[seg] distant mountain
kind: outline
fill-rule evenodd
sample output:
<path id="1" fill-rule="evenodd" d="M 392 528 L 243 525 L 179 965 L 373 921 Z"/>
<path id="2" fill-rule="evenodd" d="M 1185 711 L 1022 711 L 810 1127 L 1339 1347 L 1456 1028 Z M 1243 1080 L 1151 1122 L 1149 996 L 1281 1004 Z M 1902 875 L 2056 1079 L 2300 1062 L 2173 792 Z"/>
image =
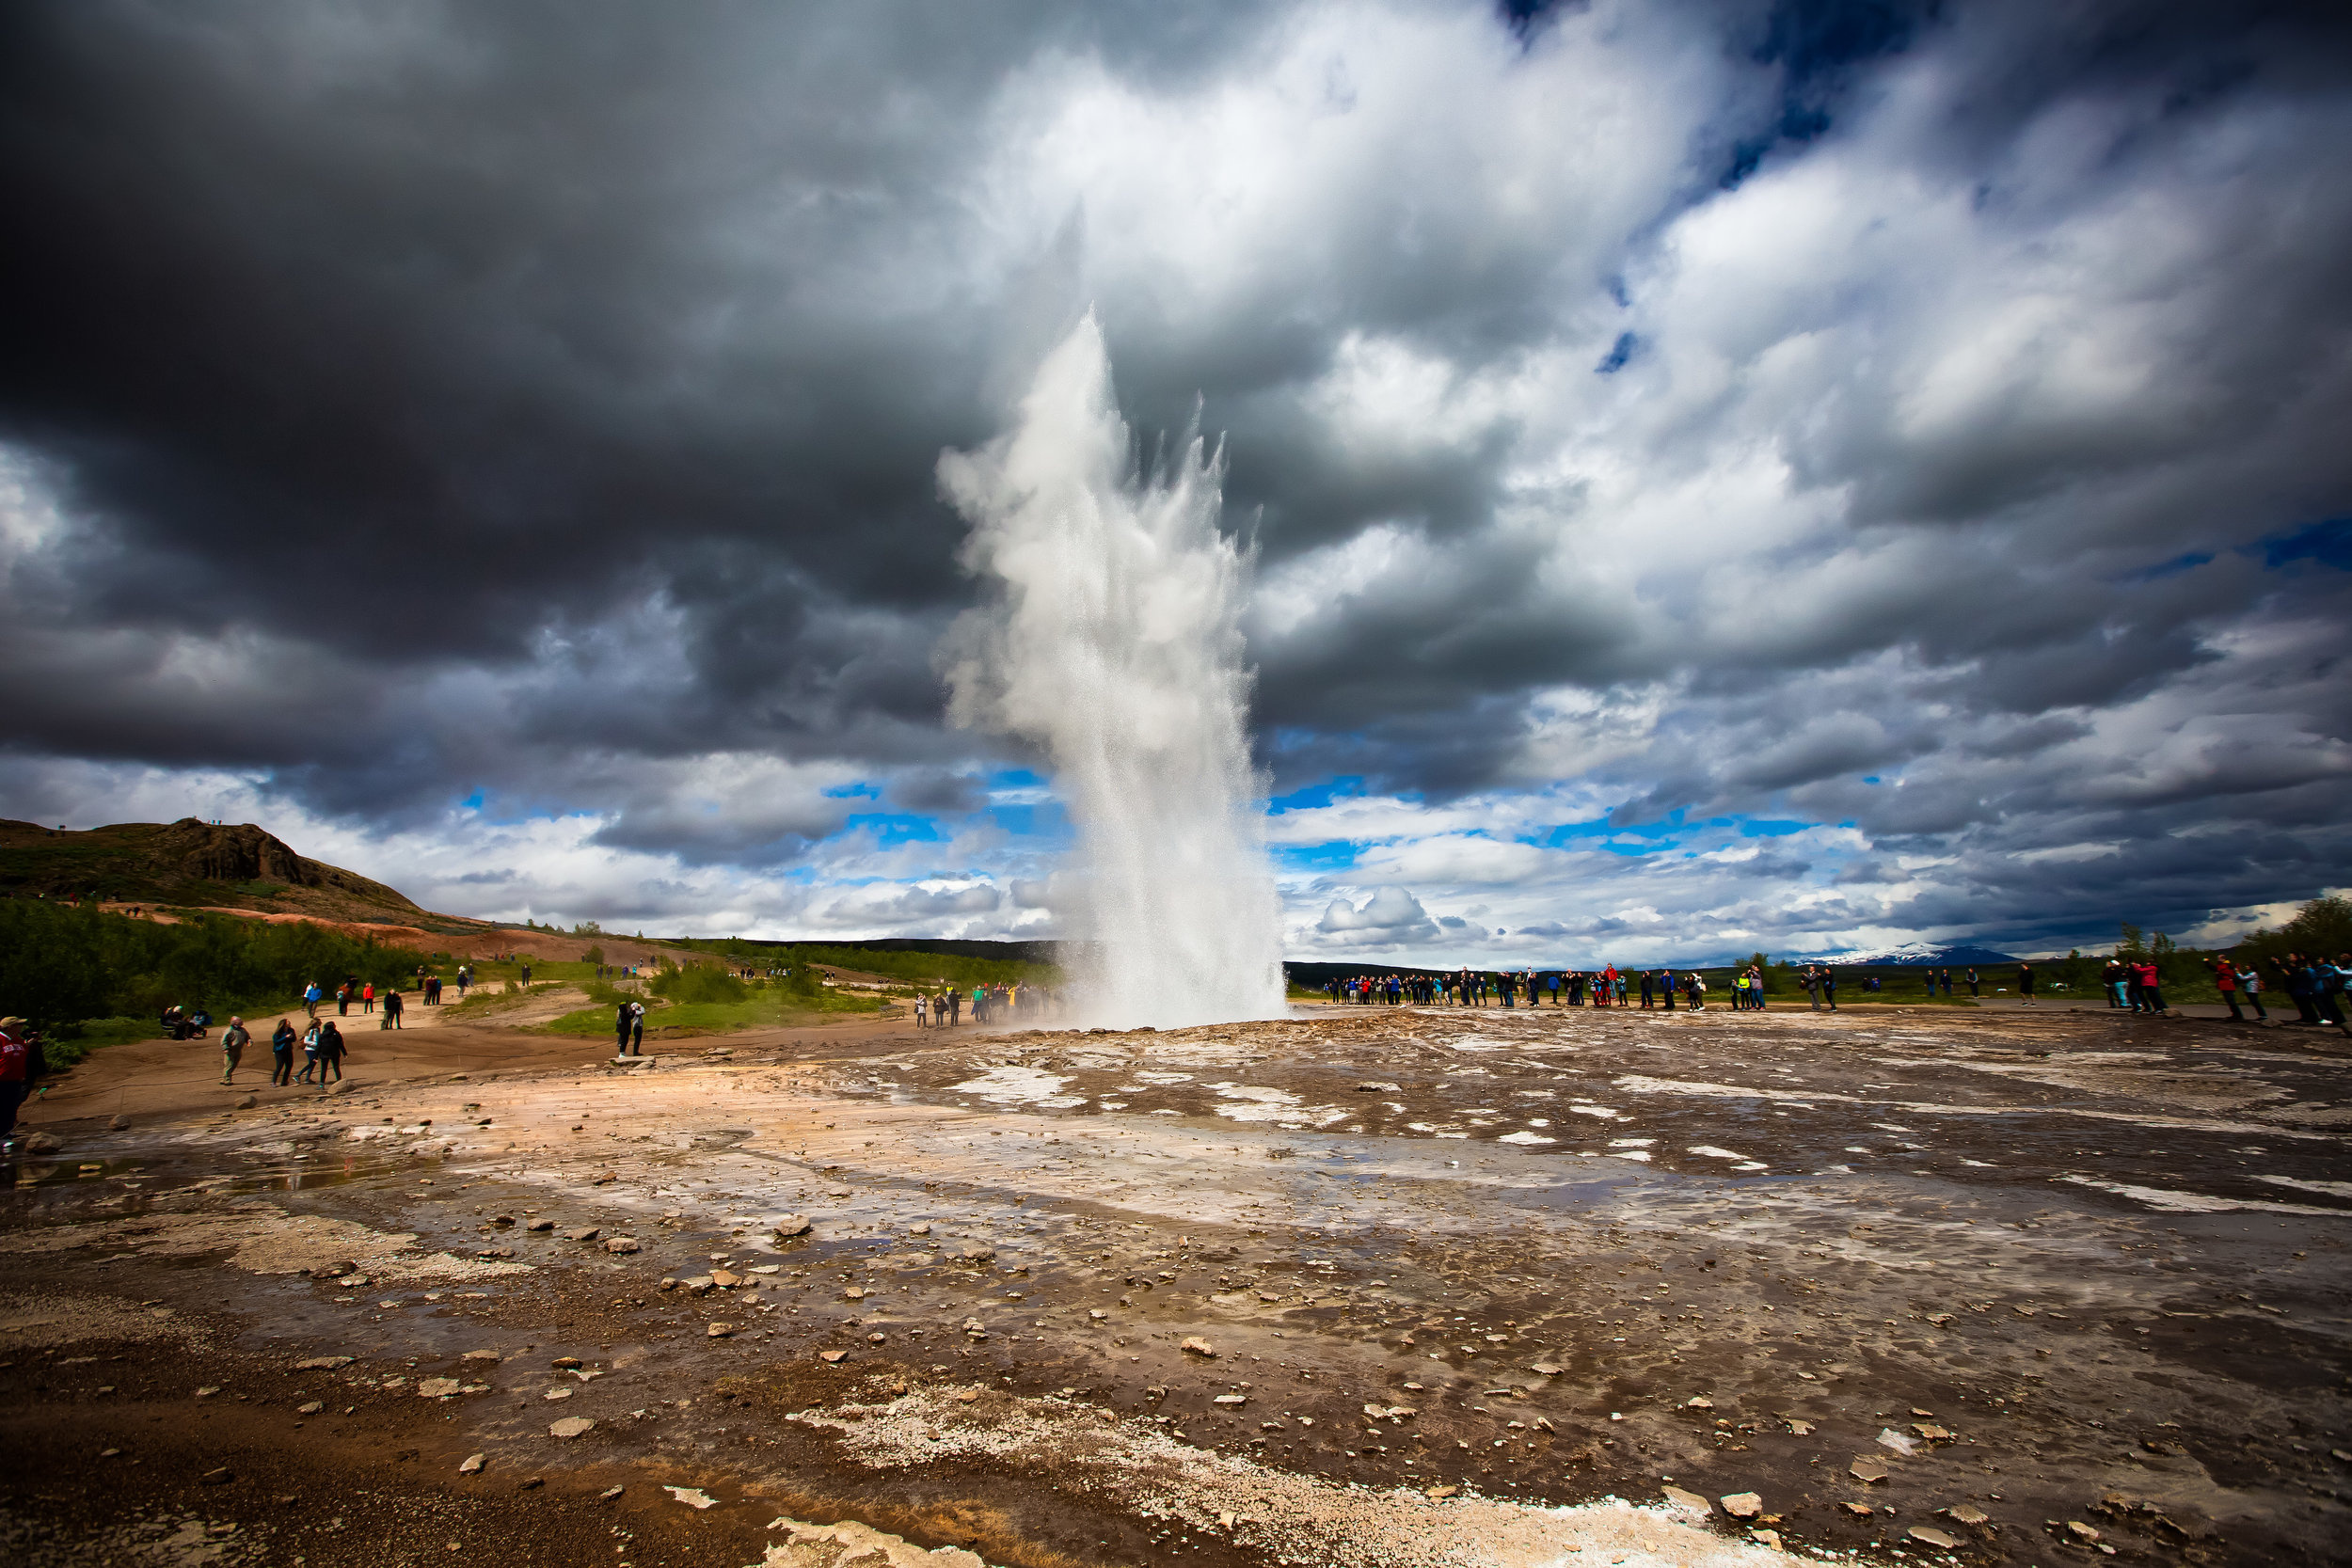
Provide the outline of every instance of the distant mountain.
<path id="1" fill-rule="evenodd" d="M 302 856 L 256 825 L 212 825 L 191 817 L 168 824 L 124 823 L 83 831 L 46 828 L 28 822 L 0 819 L 0 896 L 87 899 L 94 895 L 103 903 L 187 908 L 216 907 L 341 920 L 444 927 L 449 917 L 430 915 L 398 891 L 355 873 Z"/>
<path id="2" fill-rule="evenodd" d="M 1933 966 L 1940 967 L 2011 964 L 2021 961 L 2016 956 L 1975 945 L 1934 946 L 1914 942 L 1872 952 L 1839 953 L 1795 960 L 1801 962 L 1822 962 L 1843 965 Z"/>

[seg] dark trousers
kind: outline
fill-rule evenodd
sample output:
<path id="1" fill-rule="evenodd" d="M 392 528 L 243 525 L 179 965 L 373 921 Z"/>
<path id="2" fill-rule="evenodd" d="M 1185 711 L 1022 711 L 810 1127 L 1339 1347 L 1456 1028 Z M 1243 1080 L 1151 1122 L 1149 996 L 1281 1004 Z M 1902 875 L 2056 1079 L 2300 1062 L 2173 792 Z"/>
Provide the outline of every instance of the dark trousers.
<path id="1" fill-rule="evenodd" d="M 2221 991 L 2221 999 L 2228 1007 L 2233 1021 L 2244 1022 L 2244 1017 L 2236 991 Z"/>
<path id="2" fill-rule="evenodd" d="M 327 1074 L 330 1069 L 336 1081 L 341 1081 L 342 1076 L 340 1067 L 341 1053 L 321 1056 L 320 1061 L 319 1082 L 323 1086 L 327 1081 Z"/>
<path id="3" fill-rule="evenodd" d="M 2315 999 L 2316 1007 L 2322 1019 L 2340 1027 L 2344 1026 L 2345 1021 L 2341 1005 L 2341 992 L 2322 991 Z"/>
<path id="4" fill-rule="evenodd" d="M 273 1051 L 274 1063 L 271 1082 L 273 1085 L 290 1085 L 293 1075 L 293 1058 L 291 1051 L 281 1052 Z"/>
<path id="5" fill-rule="evenodd" d="M 0 1139 L 12 1135 L 20 1107 L 30 1087 L 28 1081 L 21 1080 L 0 1081 Z"/>
<path id="6" fill-rule="evenodd" d="M 641 1021 L 632 1025 L 630 1036 L 630 1054 L 642 1054 L 643 1025 Z"/>

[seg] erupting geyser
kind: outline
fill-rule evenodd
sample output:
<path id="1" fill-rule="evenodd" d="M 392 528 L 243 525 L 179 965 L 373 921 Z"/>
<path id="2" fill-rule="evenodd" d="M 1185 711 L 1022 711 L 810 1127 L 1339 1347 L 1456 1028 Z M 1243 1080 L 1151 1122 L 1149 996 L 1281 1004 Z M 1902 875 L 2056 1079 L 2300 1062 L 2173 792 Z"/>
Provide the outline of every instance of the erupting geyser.
<path id="1" fill-rule="evenodd" d="M 1104 337 L 1090 313 L 1041 364 L 1011 431 L 976 451 L 943 453 L 939 472 L 944 492 L 973 526 L 963 560 L 999 587 L 998 603 L 962 624 L 950 671 L 955 721 L 1030 737 L 1045 746 L 1076 826 L 1076 870 L 1091 956 L 1078 977 L 1082 1012 L 1090 1022 L 1166 1026 L 1283 1015 L 1279 918 L 1245 734 L 1249 680 L 1239 626 L 1246 560 L 1217 528 L 1224 460 L 1191 431 L 1172 463 L 1149 475 L 1136 472 L 1128 431 L 1116 407 Z"/>

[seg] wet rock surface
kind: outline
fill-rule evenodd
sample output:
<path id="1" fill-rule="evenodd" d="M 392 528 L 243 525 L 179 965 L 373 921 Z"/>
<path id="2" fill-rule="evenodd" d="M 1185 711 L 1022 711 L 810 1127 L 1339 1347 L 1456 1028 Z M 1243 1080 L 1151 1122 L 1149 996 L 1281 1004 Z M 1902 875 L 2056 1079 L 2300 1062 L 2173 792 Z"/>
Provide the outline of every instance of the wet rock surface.
<path id="1" fill-rule="evenodd" d="M 205 1092 L 192 1053 L 183 1110 L 57 1124 L 73 1162 L 18 1164 L 0 1231 L 0 1433 L 27 1461 L 7 1483 L 0 1547 L 25 1563 L 133 1560 L 173 1541 L 213 1561 L 378 1562 L 460 1550 L 469 1561 L 755 1562 L 830 1560 L 840 1522 L 1004 1563 L 1298 1560 L 1359 1563 L 1549 1561 L 1579 1544 L 1611 1560 L 1756 1560 L 1818 1549 L 2032 1563 L 2117 1555 L 2214 1563 L 2329 1560 L 2344 1526 L 2352 1101 L 2344 1060 L 2231 1025 L 2066 1012 L 1704 1013 L 1343 1008 L 1279 1022 L 1156 1033 L 782 1032 L 623 1071 L 595 1060 L 353 1082 L 333 1101 L 278 1091 L 246 1111 Z M 661 1488 L 693 1488 L 714 1506 L 682 1510 Z"/>

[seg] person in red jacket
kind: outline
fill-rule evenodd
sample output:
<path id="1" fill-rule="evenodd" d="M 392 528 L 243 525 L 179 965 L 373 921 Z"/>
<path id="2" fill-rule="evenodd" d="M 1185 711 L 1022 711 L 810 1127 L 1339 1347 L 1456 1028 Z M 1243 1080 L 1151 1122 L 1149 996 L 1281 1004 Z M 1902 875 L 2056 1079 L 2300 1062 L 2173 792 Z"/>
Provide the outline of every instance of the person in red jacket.
<path id="1" fill-rule="evenodd" d="M 2160 1015 L 2167 1010 L 2161 992 L 2161 976 L 2154 963 L 2143 960 L 2134 966 L 2138 974 L 2141 993 L 2146 1002 L 2147 1009 L 2152 1015 Z"/>
<path id="2" fill-rule="evenodd" d="M 28 1028 L 22 1017 L 0 1018 L 0 1148 L 12 1151 L 17 1114 L 30 1085 L 31 1050 Z"/>

